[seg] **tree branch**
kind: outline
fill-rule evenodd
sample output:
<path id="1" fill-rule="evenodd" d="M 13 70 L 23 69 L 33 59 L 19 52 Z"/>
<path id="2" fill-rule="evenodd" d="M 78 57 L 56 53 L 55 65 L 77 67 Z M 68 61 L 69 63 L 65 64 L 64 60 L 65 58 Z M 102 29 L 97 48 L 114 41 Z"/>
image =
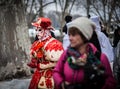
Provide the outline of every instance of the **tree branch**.
<path id="1" fill-rule="evenodd" d="M 73 0 L 72 4 L 69 10 L 69 13 L 71 13 L 73 6 L 76 0 Z"/>

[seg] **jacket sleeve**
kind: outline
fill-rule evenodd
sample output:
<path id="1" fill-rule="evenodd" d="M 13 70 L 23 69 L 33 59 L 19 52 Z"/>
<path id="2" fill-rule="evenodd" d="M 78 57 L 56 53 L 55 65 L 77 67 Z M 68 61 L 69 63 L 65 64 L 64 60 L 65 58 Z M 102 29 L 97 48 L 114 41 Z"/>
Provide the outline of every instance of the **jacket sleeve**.
<path id="1" fill-rule="evenodd" d="M 116 82 L 114 76 L 113 78 L 113 74 L 111 69 L 110 64 L 108 60 L 108 59 L 105 54 L 101 54 L 101 61 L 104 66 L 105 66 L 106 72 L 105 70 L 106 79 L 105 84 L 102 89 L 115 89 L 116 85 Z"/>
<path id="2" fill-rule="evenodd" d="M 63 76 L 64 70 L 64 64 L 66 59 L 67 59 L 66 55 L 66 51 L 64 51 L 57 63 L 53 71 L 53 77 L 55 82 L 56 88 L 56 89 L 60 89 L 61 85 L 61 84 L 64 80 L 64 74 Z"/>

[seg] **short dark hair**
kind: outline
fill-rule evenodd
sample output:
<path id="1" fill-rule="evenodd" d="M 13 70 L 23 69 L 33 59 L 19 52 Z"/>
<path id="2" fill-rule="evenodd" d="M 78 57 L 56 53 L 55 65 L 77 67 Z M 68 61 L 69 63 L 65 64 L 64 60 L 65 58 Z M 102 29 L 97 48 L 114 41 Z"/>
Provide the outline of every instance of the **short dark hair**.
<path id="1" fill-rule="evenodd" d="M 65 15 L 65 20 L 67 23 L 71 21 L 72 21 L 72 16 L 68 15 L 66 17 Z"/>

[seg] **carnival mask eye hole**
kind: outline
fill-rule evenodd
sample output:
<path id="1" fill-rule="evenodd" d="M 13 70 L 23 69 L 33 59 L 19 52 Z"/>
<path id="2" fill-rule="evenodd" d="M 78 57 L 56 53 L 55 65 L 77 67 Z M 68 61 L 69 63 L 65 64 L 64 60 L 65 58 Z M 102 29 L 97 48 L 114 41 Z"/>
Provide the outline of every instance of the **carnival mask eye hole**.
<path id="1" fill-rule="evenodd" d="M 41 29 L 38 29 L 38 31 L 41 31 Z"/>
<path id="2" fill-rule="evenodd" d="M 43 29 L 38 28 L 34 30 L 38 31 L 41 31 Z"/>

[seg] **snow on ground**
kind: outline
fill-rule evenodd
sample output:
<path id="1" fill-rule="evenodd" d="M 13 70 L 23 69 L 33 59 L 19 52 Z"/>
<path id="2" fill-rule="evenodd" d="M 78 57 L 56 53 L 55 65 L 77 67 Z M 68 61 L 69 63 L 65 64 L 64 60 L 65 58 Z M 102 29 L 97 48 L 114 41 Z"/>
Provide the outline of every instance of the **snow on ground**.
<path id="1" fill-rule="evenodd" d="M 0 89 L 28 89 L 29 84 L 31 79 L 12 79 L 14 80 L 6 81 L 0 81 Z M 113 67 L 113 63 L 111 61 L 110 66 L 111 64 L 111 69 Z"/>
<path id="2" fill-rule="evenodd" d="M 28 89 L 29 84 L 31 79 L 14 79 L 10 81 L 1 81 L 0 84 L 0 89 Z"/>

